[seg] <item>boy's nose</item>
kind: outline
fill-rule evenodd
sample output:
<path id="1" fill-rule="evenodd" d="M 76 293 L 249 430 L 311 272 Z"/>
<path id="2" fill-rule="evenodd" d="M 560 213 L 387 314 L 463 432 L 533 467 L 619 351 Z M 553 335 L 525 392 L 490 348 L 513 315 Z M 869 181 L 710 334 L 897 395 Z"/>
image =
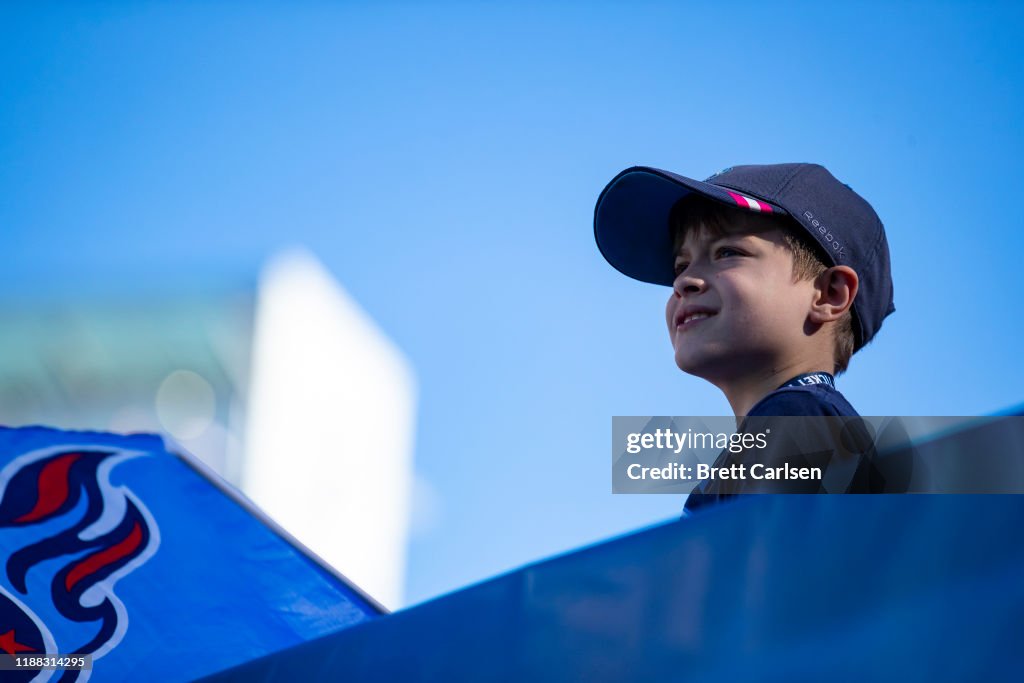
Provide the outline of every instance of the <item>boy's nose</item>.
<path id="1" fill-rule="evenodd" d="M 682 273 L 674 280 L 673 285 L 675 295 L 680 298 L 685 294 L 691 295 L 700 293 L 704 291 L 706 286 L 705 281 L 701 278 L 689 272 Z"/>

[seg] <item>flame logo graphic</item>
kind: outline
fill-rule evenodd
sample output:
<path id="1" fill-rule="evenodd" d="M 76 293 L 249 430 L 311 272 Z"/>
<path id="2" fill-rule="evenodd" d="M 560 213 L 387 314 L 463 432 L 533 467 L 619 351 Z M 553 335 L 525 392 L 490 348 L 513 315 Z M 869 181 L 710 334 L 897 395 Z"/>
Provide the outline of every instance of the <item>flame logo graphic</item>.
<path id="1" fill-rule="evenodd" d="M 29 594 L 29 572 L 59 566 L 50 581 L 49 599 L 59 615 L 76 624 L 95 624 L 95 634 L 84 642 L 54 644 L 51 636 L 43 654 L 57 654 L 49 649 L 57 646 L 62 654 L 93 654 L 94 664 L 122 640 L 128 624 L 127 610 L 113 591 L 116 582 L 142 565 L 157 551 L 160 533 L 149 511 L 127 487 L 110 485 L 110 471 L 120 462 L 146 453 L 120 450 L 65 446 L 22 455 L 0 471 L 0 529 L 40 525 L 42 536 L 9 555 L 4 568 L 9 585 L 20 595 Z M 56 673 L 61 673 L 60 683 L 86 682 L 91 672 L 69 670 L 61 672 L 31 672 L 39 682 Z M 4 592 L 6 612 L 15 604 L 26 610 L 25 603 Z M 34 614 L 26 615 L 38 625 L 41 620 Z M 81 516 L 69 514 L 84 507 Z M 0 637 L 7 629 L 0 623 Z M 65 518 L 66 524 L 60 525 L 55 522 Z"/>

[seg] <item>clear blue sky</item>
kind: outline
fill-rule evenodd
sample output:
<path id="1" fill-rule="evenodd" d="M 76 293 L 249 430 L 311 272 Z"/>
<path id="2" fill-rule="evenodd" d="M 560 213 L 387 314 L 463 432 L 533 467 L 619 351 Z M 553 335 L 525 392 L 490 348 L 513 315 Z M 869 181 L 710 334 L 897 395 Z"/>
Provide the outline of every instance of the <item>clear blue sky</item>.
<path id="1" fill-rule="evenodd" d="M 542 557 L 678 515 L 679 497 L 610 495 L 610 417 L 617 414 L 728 414 L 728 405 L 715 389 L 676 371 L 661 317 L 667 290 L 626 280 L 602 260 L 592 240 L 592 206 L 604 183 L 627 165 L 650 164 L 700 178 L 734 163 L 820 162 L 875 205 L 890 234 L 897 309 L 873 345 L 857 355 L 839 386 L 863 415 L 988 413 L 1024 401 L 1024 366 L 1020 362 L 1023 231 L 1021 203 L 1024 102 L 1020 4 L 981 3 L 668 3 L 452 4 L 224 3 L 22 3 L 0 7 L 0 289 L 6 301 L 94 289 L 172 290 L 186 280 L 250 277 L 276 249 L 297 243 L 310 247 L 409 355 L 420 385 L 416 464 L 441 497 L 441 524 L 412 545 L 407 593 L 411 603 Z"/>

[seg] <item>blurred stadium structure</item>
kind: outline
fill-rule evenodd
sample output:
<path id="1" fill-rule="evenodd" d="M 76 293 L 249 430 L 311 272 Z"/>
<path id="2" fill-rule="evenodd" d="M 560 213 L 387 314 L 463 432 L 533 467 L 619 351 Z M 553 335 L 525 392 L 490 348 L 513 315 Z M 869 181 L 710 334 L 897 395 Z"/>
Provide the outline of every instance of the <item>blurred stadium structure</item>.
<path id="1" fill-rule="evenodd" d="M 167 435 L 249 496 L 289 532 L 387 607 L 402 604 L 412 478 L 415 389 L 412 371 L 404 356 L 311 253 L 295 249 L 271 259 L 254 285 L 157 298 L 150 295 L 73 299 L 6 307 L 0 349 L 0 423 L 11 426 L 41 424 L 67 429 L 108 430 L 122 433 L 157 432 Z"/>

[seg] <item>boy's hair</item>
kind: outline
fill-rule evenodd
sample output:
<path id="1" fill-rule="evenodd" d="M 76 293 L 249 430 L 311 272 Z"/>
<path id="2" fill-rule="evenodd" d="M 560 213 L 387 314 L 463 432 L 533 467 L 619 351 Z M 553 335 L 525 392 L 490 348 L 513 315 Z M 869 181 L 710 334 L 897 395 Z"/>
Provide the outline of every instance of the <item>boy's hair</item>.
<path id="1" fill-rule="evenodd" d="M 692 230 L 701 226 L 714 238 L 728 233 L 726 227 L 731 217 L 748 212 L 706 198 L 695 193 L 679 201 L 670 213 L 669 226 L 673 236 L 673 255 L 677 254 L 687 234 Z M 772 224 L 783 233 L 785 241 L 793 256 L 793 277 L 798 280 L 814 280 L 829 267 L 818 246 L 805 236 L 804 231 L 787 217 L 765 214 L 753 214 L 758 219 Z M 834 363 L 833 374 L 838 375 L 846 370 L 855 347 L 855 337 L 853 328 L 852 309 L 848 309 L 834 326 Z"/>

